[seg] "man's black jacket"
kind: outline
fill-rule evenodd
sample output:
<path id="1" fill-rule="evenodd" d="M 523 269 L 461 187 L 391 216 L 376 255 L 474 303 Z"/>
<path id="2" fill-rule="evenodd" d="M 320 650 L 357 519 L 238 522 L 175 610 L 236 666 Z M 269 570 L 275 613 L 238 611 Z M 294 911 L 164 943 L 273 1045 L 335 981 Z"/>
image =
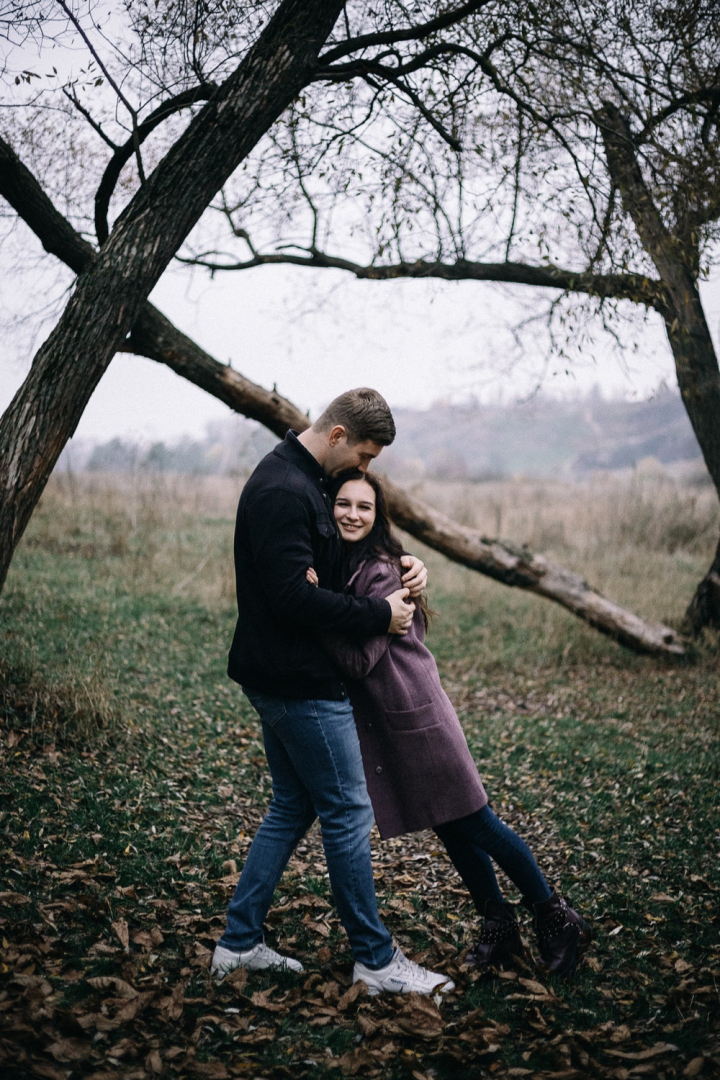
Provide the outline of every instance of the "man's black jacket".
<path id="1" fill-rule="evenodd" d="M 335 591 L 340 542 L 325 486 L 326 478 L 320 465 L 298 440 L 294 432 L 289 432 L 285 440 L 260 462 L 242 491 L 237 514 L 234 549 L 238 611 L 239 615 L 229 657 L 229 677 L 249 689 L 274 695 L 311 699 L 342 699 L 346 694 L 340 672 L 319 643 L 319 632 L 338 630 L 360 639 L 386 633 L 391 620 L 391 607 L 385 599 L 357 598 Z M 311 565 L 319 576 L 319 588 L 308 583 L 304 574 Z"/>

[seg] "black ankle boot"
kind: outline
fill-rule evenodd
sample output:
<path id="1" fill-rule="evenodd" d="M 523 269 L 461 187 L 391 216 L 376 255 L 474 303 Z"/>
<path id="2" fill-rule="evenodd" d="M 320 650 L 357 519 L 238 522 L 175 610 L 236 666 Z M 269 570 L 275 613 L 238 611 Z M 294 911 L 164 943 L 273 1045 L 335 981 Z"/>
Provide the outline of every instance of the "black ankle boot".
<path id="1" fill-rule="evenodd" d="M 534 914 L 534 925 L 541 957 L 548 973 L 563 977 L 572 974 L 581 958 L 592 941 L 592 931 L 586 920 L 553 891 L 551 895 L 546 901 L 534 904 L 524 900 L 525 906 Z"/>
<path id="2" fill-rule="evenodd" d="M 496 964 L 506 956 L 522 952 L 522 944 L 517 921 L 513 907 L 506 902 L 488 901 L 484 905 L 482 934 L 469 951 L 463 963 L 483 969 Z"/>

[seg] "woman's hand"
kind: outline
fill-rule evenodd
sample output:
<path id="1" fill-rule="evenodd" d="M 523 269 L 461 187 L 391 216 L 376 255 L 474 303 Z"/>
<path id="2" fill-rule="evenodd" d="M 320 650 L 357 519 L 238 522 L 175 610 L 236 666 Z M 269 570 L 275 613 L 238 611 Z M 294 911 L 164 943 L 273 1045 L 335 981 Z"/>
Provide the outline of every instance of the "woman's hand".
<path id="1" fill-rule="evenodd" d="M 401 564 L 405 571 L 402 576 L 402 585 L 409 590 L 409 595 L 413 597 L 421 596 L 427 585 L 428 573 L 427 569 L 422 561 L 416 557 L 411 555 L 404 555 L 401 559 Z"/>
<path id="2" fill-rule="evenodd" d="M 306 580 L 311 584 L 317 587 L 319 586 L 319 581 L 318 576 L 314 568 L 310 567 L 306 572 Z"/>

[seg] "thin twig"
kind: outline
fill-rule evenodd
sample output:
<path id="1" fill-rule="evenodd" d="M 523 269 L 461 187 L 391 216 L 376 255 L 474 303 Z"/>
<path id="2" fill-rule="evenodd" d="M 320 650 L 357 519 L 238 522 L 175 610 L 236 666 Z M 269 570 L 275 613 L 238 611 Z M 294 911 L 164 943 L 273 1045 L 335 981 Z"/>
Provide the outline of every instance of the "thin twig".
<path id="1" fill-rule="evenodd" d="M 67 5 L 64 0 L 56 0 L 78 32 L 109 83 L 130 114 L 133 128 L 133 138 L 139 175 L 141 183 L 145 184 L 145 176 L 140 151 L 140 142 L 137 134 L 138 120 L 138 113 L 129 102 L 103 62 L 88 36 L 82 27 L 78 19 Z"/>

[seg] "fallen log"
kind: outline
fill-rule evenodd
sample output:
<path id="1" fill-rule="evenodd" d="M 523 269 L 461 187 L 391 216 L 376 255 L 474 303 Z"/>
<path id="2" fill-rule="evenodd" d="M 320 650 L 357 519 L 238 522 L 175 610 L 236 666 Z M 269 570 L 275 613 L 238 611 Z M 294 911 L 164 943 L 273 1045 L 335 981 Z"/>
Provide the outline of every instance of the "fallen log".
<path id="1" fill-rule="evenodd" d="M 641 653 L 681 656 L 685 650 L 682 637 L 673 629 L 662 624 L 647 621 L 606 598 L 576 574 L 524 548 L 517 549 L 456 522 L 387 481 L 389 511 L 399 527 L 447 557 L 508 586 L 520 588 L 552 600 L 624 646 Z M 309 418 L 286 398 L 249 380 L 229 366 L 219 362 L 178 329 L 149 302 L 144 304 L 127 340 L 127 351 L 162 363 L 241 414 L 258 421 L 282 439 L 289 428 L 300 431 L 309 426 Z M 23 165 L 6 142 L 0 139 L 0 192 L 41 240 L 42 245 L 78 273 L 95 257 L 95 249 L 79 235 L 53 205 L 29 170 Z"/>
<path id="2" fill-rule="evenodd" d="M 479 531 L 461 525 L 386 481 L 389 507 L 394 521 L 402 528 L 421 541 L 455 561 L 507 585 L 520 588 L 556 602 L 598 630 L 635 651 L 679 656 L 684 654 L 683 640 L 676 631 L 662 624 L 645 620 L 603 596 L 580 576 L 541 555 L 534 554 L 526 548 L 517 549 L 503 542 L 482 536 Z"/>

